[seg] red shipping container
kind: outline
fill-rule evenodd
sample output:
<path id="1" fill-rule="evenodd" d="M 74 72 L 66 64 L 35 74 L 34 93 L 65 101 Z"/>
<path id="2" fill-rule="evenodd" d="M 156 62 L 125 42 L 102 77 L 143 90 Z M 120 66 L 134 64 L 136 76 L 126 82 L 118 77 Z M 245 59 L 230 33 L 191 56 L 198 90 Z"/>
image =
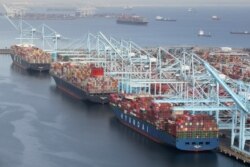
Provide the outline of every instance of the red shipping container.
<path id="1" fill-rule="evenodd" d="M 104 74 L 104 69 L 101 67 L 92 67 L 91 70 L 91 76 L 96 77 L 103 76 Z"/>

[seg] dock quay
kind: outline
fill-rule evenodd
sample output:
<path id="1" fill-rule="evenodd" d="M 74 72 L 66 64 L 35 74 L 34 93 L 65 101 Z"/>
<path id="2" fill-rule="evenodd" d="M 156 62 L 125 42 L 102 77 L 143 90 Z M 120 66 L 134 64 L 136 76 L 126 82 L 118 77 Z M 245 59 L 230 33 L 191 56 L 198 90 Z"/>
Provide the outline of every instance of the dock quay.
<path id="1" fill-rule="evenodd" d="M 239 152 L 235 149 L 234 149 L 229 146 L 222 144 L 220 144 L 219 149 L 218 147 L 219 152 L 228 156 L 231 157 L 235 158 L 236 160 L 241 161 L 246 164 L 250 164 L 250 156 L 241 152 Z"/>
<path id="2" fill-rule="evenodd" d="M 0 55 L 9 55 L 11 52 L 10 48 L 1 48 L 0 51 Z"/>

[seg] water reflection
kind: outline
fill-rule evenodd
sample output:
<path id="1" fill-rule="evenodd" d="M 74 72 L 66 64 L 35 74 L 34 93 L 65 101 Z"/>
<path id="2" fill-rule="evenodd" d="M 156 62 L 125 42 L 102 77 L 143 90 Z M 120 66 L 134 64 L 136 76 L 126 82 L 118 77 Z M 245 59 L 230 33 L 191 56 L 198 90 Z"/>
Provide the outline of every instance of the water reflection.
<path id="1" fill-rule="evenodd" d="M 26 70 L 13 63 L 11 65 L 11 71 L 12 71 L 19 74 L 26 76 L 30 76 L 42 79 L 46 78 L 50 78 L 50 76 L 48 72 L 39 72 L 28 70 Z"/>
<path id="2" fill-rule="evenodd" d="M 165 163 L 169 164 L 169 163 L 176 167 L 190 166 L 195 167 L 201 167 L 201 163 L 203 167 L 219 166 L 218 165 L 217 153 L 215 151 L 199 152 L 196 153 L 192 152 L 187 152 L 179 150 L 173 147 L 168 145 L 160 144 L 154 142 L 142 135 L 128 127 L 122 124 L 116 117 L 112 117 L 109 121 L 110 123 L 110 128 L 117 133 L 127 140 L 135 145 L 140 149 L 140 147 L 148 151 L 154 151 L 158 154 L 164 155 L 166 157 L 166 161 Z M 205 162 L 207 163 L 202 163 Z"/>

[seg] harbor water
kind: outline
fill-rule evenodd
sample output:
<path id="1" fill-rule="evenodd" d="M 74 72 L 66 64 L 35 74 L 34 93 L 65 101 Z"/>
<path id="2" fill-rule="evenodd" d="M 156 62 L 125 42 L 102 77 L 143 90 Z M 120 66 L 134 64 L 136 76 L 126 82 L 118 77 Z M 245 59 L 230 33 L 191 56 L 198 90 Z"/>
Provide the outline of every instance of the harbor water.
<path id="1" fill-rule="evenodd" d="M 48 74 L 42 73 L 31 73 L 23 70 L 18 67 L 13 65 L 10 56 L 0 56 L 0 130 L 1 134 L 0 141 L 0 162 L 1 166 L 20 167 L 46 166 L 51 167 L 80 167 L 84 166 L 88 167 L 124 167 L 128 166 L 135 167 L 139 166 L 150 167 L 154 166 L 161 167 L 184 167 L 212 167 L 242 167 L 247 166 L 242 163 L 214 151 L 196 153 L 179 151 L 174 148 L 156 143 L 141 135 L 120 123 L 115 117 L 108 105 L 101 105 L 78 101 L 57 89 L 53 80 Z"/>
<path id="2" fill-rule="evenodd" d="M 103 8 L 97 9 L 96 13 L 103 14 L 118 14 L 122 13 L 135 14 L 146 17 L 149 22 L 147 26 L 123 25 L 117 24 L 115 18 L 109 17 L 90 17 L 73 20 L 40 20 L 36 21 L 32 20 L 25 20 L 30 24 L 38 28 L 44 23 L 48 25 L 67 38 L 59 40 L 59 46 L 65 46 L 72 40 L 85 38 L 87 33 L 96 33 L 100 31 L 108 36 L 112 36 L 119 39 L 131 40 L 143 47 L 162 46 L 180 46 L 187 45 L 212 46 L 221 47 L 225 46 L 232 47 L 249 47 L 250 39 L 250 35 L 234 35 L 229 33 L 232 31 L 241 32 L 246 31 L 250 31 L 250 22 L 246 19 L 250 14 L 249 6 L 243 7 L 235 7 L 216 6 L 212 7 L 195 7 L 192 12 L 188 12 L 188 7 L 160 7 L 156 8 L 144 7 L 136 7 L 131 10 L 126 11 L 121 8 Z M 18 31 L 13 27 L 5 17 L 0 16 L 0 24 L 1 22 L 0 34 L 1 40 L 0 47 L 7 47 L 14 43 L 19 43 L 18 37 L 20 36 Z M 156 21 L 154 17 L 159 16 L 176 19 L 176 22 L 160 21 Z M 206 33 L 210 33 L 212 37 L 198 37 L 199 30 L 202 30 Z M 213 20 L 211 19 L 214 14 L 221 18 L 220 20 Z M 18 19 L 13 23 L 18 24 Z M 37 42 L 40 40 L 34 40 Z"/>
<path id="3" fill-rule="evenodd" d="M 215 151 L 201 152 L 183 152 L 169 146 L 158 144 L 152 141 L 123 125 L 116 119 L 109 106 L 78 101 L 57 89 L 55 83 L 49 75 L 45 73 L 33 73 L 25 71 L 12 64 L 11 56 L 0 56 L 0 130 L 1 134 L 0 141 L 0 165 L 6 167 L 71 167 L 136 167 L 140 166 L 147 167 L 212 167 L 245 167 L 246 165 L 236 160 L 223 155 Z M 231 28 L 234 30 L 241 30 L 250 29 L 250 23 L 241 21 L 242 26 L 236 22 L 237 17 L 250 14 L 250 11 L 245 8 L 234 11 L 221 10 L 217 8 L 213 9 L 211 13 L 207 10 L 197 10 L 189 14 L 185 8 L 180 8 L 167 10 L 162 8 L 158 11 L 164 12 L 159 14 L 155 8 L 149 16 L 148 12 L 139 8 L 137 14 L 144 15 L 150 19 L 148 26 L 140 26 L 116 25 L 114 18 L 88 18 L 79 20 L 61 21 L 43 21 L 59 32 L 72 38 L 76 38 L 81 34 L 100 31 L 118 38 L 124 38 L 132 40 L 142 46 L 188 45 L 197 44 L 212 46 L 248 47 L 250 40 L 249 36 L 234 36 L 230 35 Z M 14 42 L 18 34 L 4 18 L 1 18 L 1 46 L 5 47 Z M 176 13 L 176 15 L 170 15 L 177 19 L 177 23 L 159 22 L 154 21 L 155 15 L 168 15 Z M 209 31 L 213 34 L 213 38 L 201 38 L 197 37 L 197 33 L 201 26 L 207 27 Z M 222 16 L 222 20 L 218 22 L 212 22 L 209 17 L 216 12 L 217 15 Z M 34 24 L 40 25 L 42 21 L 30 21 Z M 231 20 L 228 19 L 237 12 L 240 13 Z M 199 23 L 192 21 L 192 17 L 200 21 Z M 188 26 L 183 26 L 185 21 Z M 102 9 L 103 13 L 108 9 Z M 133 8 L 133 13 L 137 10 Z"/>

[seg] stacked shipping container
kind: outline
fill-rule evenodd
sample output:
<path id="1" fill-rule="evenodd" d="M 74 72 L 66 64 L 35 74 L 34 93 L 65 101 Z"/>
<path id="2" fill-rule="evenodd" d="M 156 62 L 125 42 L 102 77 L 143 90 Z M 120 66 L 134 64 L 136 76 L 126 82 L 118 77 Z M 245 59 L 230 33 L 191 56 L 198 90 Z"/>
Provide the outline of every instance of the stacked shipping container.
<path id="1" fill-rule="evenodd" d="M 27 46 L 23 45 L 15 45 L 11 46 L 11 51 L 13 55 L 16 55 L 20 57 L 24 60 L 28 62 L 28 63 L 35 64 L 50 64 L 51 62 L 51 57 L 49 53 L 45 52 L 42 50 L 36 47 L 28 45 Z"/>
<path id="2" fill-rule="evenodd" d="M 199 52 L 199 54 L 203 59 L 207 61 L 218 70 L 222 72 L 224 74 L 228 76 L 233 79 L 240 79 L 246 82 L 250 82 L 250 61 L 248 57 L 244 56 L 234 55 L 230 55 L 228 54 L 226 55 L 222 53 L 220 55 L 219 53 L 217 54 L 210 55 L 209 52 Z"/>
<path id="3" fill-rule="evenodd" d="M 166 129 L 171 130 L 168 132 L 179 138 L 211 138 L 218 137 L 218 128 L 216 123 L 213 117 L 205 114 L 192 115 L 188 113 L 184 113 L 182 114 L 176 115 L 170 119 L 170 120 L 167 125 L 169 127 Z"/>
<path id="4" fill-rule="evenodd" d="M 118 82 L 117 80 L 113 78 L 108 76 L 104 76 L 104 72 L 103 68 L 99 67 L 95 67 L 95 65 L 86 63 L 86 64 L 79 63 L 63 62 L 54 62 L 56 63 L 52 63 L 50 72 L 54 75 L 58 76 L 59 77 L 81 89 L 91 94 L 108 93 L 112 93 L 117 92 L 118 88 Z"/>

